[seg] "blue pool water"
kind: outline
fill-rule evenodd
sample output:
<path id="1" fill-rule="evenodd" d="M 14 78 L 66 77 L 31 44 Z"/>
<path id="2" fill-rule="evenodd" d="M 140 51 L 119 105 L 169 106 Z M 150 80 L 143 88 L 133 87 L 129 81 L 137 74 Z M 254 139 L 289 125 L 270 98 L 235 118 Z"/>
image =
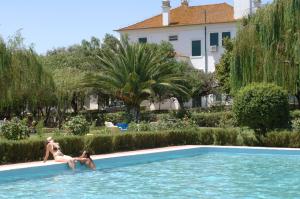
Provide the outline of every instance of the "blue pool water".
<path id="1" fill-rule="evenodd" d="M 253 198 L 264 198 L 268 199 L 277 198 L 300 198 L 300 151 L 283 151 L 236 149 L 198 148 L 194 149 L 171 152 L 109 159 L 96 161 L 99 170 L 91 172 L 82 168 L 75 172 L 68 171 L 64 166 L 59 165 L 43 168 L 36 168 L 32 170 L 23 170 L 11 172 L 0 172 L 0 198 L 71 198 L 128 199 L 144 199 L 161 198 L 168 199 L 195 198 L 212 199 Z"/>

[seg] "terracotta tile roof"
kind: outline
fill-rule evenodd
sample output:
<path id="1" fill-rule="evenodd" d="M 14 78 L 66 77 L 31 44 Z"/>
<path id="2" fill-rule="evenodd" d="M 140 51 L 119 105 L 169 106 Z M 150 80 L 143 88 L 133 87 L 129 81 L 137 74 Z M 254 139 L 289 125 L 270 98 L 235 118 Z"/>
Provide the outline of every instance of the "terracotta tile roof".
<path id="1" fill-rule="evenodd" d="M 196 6 L 185 6 L 183 5 L 174 9 L 170 10 L 170 24 L 168 27 L 177 26 L 194 25 L 198 25 L 205 24 L 205 9 L 207 14 L 206 24 L 227 23 L 236 21 L 234 18 L 234 10 L 232 6 L 226 3 L 222 3 L 220 4 L 216 4 Z M 142 29 L 155 28 L 159 28 L 166 27 L 162 25 L 162 14 L 150 18 L 143 21 L 127 27 L 119 29 L 118 31 L 131 30 Z"/>

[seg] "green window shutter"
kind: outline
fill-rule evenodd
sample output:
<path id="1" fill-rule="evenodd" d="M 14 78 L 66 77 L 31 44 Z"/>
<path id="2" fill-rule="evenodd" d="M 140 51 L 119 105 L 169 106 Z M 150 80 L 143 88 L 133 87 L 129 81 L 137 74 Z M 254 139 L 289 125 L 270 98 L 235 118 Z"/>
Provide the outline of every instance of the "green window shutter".
<path id="1" fill-rule="evenodd" d="M 143 38 L 139 38 L 139 43 L 147 43 L 147 38 L 145 37 Z"/>
<path id="2" fill-rule="evenodd" d="M 231 32 L 223 32 L 222 35 L 222 44 L 224 47 L 224 39 L 227 38 L 231 39 Z"/>
<path id="3" fill-rule="evenodd" d="M 219 33 L 210 33 L 210 46 L 219 46 Z"/>
<path id="4" fill-rule="evenodd" d="M 201 56 L 201 40 L 194 40 L 196 41 L 192 41 L 192 56 Z"/>

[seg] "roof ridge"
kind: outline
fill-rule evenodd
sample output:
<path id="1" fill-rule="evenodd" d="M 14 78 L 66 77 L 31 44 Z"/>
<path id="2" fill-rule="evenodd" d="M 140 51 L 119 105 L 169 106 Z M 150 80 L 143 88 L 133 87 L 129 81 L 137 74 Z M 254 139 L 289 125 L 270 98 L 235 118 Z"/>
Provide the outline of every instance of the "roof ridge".
<path id="1" fill-rule="evenodd" d="M 174 18 L 179 22 L 175 25 L 188 25 L 202 24 L 201 20 L 197 14 L 197 7 L 199 11 L 200 9 L 201 11 L 201 7 L 209 7 L 218 6 L 221 8 L 225 9 L 222 17 L 217 18 L 210 22 L 211 23 L 223 23 L 236 21 L 235 20 L 233 16 L 233 6 L 225 2 L 222 3 L 206 4 L 205 5 L 191 6 L 187 7 L 188 12 L 192 12 L 187 16 L 183 16 L 179 14 L 184 7 L 182 6 L 175 7 L 170 11 L 173 17 L 174 20 Z M 174 26 L 175 24 L 170 24 L 169 26 L 162 26 L 160 19 L 162 17 L 162 13 L 158 14 L 141 21 L 139 21 L 131 25 L 125 27 L 118 30 L 117 31 L 127 30 L 131 30 L 149 28 L 167 27 Z M 190 17 L 193 16 L 192 18 Z M 171 21 L 172 23 L 172 18 Z"/>
<path id="2" fill-rule="evenodd" d="M 207 4 L 203 5 L 189 6 L 189 8 L 195 7 L 199 7 L 210 6 L 220 5 L 225 4 L 231 7 L 234 7 L 226 2 L 222 2 L 224 3 L 219 3 Z M 180 5 L 179 7 L 181 7 Z"/>

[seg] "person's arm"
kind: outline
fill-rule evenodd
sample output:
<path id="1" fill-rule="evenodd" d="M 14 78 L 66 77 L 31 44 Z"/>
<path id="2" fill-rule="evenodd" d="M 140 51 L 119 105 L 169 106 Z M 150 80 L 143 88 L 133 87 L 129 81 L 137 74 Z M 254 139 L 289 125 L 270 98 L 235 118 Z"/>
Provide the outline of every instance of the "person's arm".
<path id="1" fill-rule="evenodd" d="M 96 166 L 93 160 L 91 160 L 91 168 L 92 170 L 96 170 Z"/>
<path id="2" fill-rule="evenodd" d="M 47 145 L 46 149 L 46 153 L 44 159 L 43 163 L 44 161 L 44 163 L 48 160 L 49 156 L 49 145 Z"/>
<path id="3" fill-rule="evenodd" d="M 74 158 L 75 160 L 81 162 L 79 163 L 83 164 L 89 159 L 81 157 L 76 157 L 78 158 Z"/>

